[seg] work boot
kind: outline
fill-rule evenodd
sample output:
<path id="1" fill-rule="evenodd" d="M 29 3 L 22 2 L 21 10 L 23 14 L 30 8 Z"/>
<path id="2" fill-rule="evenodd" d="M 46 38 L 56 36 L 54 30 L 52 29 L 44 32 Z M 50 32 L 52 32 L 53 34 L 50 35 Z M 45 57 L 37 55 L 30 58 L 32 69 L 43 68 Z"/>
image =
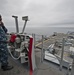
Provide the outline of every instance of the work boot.
<path id="1" fill-rule="evenodd" d="M 1 66 L 1 70 L 2 68 L 4 72 L 5 71 L 13 69 L 13 66 L 7 66 L 9 65 L 5 66 Z"/>

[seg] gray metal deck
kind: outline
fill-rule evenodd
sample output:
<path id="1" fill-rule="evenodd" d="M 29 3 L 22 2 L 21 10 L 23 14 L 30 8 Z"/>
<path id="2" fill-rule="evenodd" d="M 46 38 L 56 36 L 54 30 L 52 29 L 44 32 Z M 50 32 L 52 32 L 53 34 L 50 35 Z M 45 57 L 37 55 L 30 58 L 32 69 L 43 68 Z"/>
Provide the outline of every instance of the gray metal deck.
<path id="1" fill-rule="evenodd" d="M 63 68 L 62 71 L 59 70 L 59 66 L 53 63 L 49 62 L 49 61 L 45 61 L 45 60 L 41 63 L 41 50 L 40 49 L 38 49 L 37 48 L 35 49 L 36 65 L 37 65 L 37 67 L 36 70 L 33 72 L 33 75 L 66 75 L 67 74 L 67 69 Z M 9 61 L 11 65 L 13 65 L 15 67 L 12 70 L 9 71 L 2 71 L 0 67 L 0 75 L 31 75 L 29 74 L 29 66 L 27 64 L 21 64 L 18 59 L 18 61 L 16 61 L 9 56 Z M 48 39 L 44 42 L 47 47 L 52 43 L 54 43 L 55 40 L 56 40 L 57 37 L 52 38 L 52 40 L 50 38 Z M 40 44 L 36 45 L 41 48 L 41 43 Z M 58 37 L 61 37 L 61 36 L 58 36 Z M 55 39 L 54 39 L 55 38 Z"/>
<path id="2" fill-rule="evenodd" d="M 34 70 L 33 75 L 66 75 L 66 70 L 61 71 L 59 70 L 59 66 L 54 64 L 50 62 L 48 64 L 48 61 L 44 61 L 42 64 L 40 61 L 41 51 L 39 50 L 35 50 L 36 56 L 36 63 L 37 67 L 35 71 Z M 9 56 L 9 61 L 10 65 L 13 65 L 14 67 L 12 70 L 8 71 L 4 71 L 0 69 L 0 75 L 30 75 L 29 72 L 29 68 L 27 64 L 22 64 L 18 61 L 16 61 L 10 57 Z"/>

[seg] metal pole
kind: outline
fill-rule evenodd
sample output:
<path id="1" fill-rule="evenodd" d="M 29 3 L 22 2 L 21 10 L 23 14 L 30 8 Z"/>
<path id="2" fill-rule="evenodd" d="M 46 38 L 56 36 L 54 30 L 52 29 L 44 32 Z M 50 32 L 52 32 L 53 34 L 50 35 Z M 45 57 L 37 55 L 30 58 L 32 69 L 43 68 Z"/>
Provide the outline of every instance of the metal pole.
<path id="1" fill-rule="evenodd" d="M 26 26 L 27 20 L 25 20 L 24 26 L 22 32 L 23 34 Z"/>
<path id="2" fill-rule="evenodd" d="M 35 47 L 36 42 L 35 44 L 36 41 L 35 38 L 35 34 L 33 34 L 34 38 L 34 49 Z"/>
<path id="3" fill-rule="evenodd" d="M 73 55 L 73 59 L 72 66 L 71 75 L 74 75 L 74 57 Z"/>
<path id="4" fill-rule="evenodd" d="M 33 53 L 33 60 L 34 64 L 32 64 L 36 67 L 34 68 L 37 68 L 36 64 L 36 60 L 35 49 L 34 45 L 35 47 L 35 41 L 34 43 L 35 37 L 34 39 L 35 35 L 36 34 L 32 34 L 33 40 L 33 51 L 32 49 Z"/>
<path id="5" fill-rule="evenodd" d="M 25 42 L 26 40 L 27 32 L 26 34 L 25 32 Z"/>
<path id="6" fill-rule="evenodd" d="M 32 34 L 32 36 L 34 40 L 34 49 L 35 47 L 35 34 Z"/>
<path id="7" fill-rule="evenodd" d="M 67 74 L 65 75 L 69 75 L 70 71 L 70 66 L 71 68 L 72 64 L 69 64 L 67 71 Z"/>
<path id="8" fill-rule="evenodd" d="M 16 29 L 16 33 L 19 33 L 18 21 L 18 16 L 11 16 L 15 18 Z"/>
<path id="9" fill-rule="evenodd" d="M 44 56 L 43 45 L 44 36 L 42 34 L 42 45 L 41 56 L 41 62 L 43 62 L 44 58 Z"/>
<path id="10" fill-rule="evenodd" d="M 65 38 L 63 38 L 62 43 L 62 50 L 60 63 L 60 70 L 62 70 L 63 60 L 64 48 L 64 44 Z"/>

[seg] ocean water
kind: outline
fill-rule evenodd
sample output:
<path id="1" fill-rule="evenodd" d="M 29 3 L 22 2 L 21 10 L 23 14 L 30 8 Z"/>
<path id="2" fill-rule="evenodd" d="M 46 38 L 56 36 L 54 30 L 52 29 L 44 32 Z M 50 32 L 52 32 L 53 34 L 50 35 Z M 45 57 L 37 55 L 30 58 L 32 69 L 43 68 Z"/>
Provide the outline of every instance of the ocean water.
<path id="1" fill-rule="evenodd" d="M 45 35 L 49 36 L 53 34 L 54 32 L 61 33 L 67 33 L 69 31 L 73 31 L 74 33 L 74 27 L 26 27 L 24 32 L 27 33 L 33 34 L 32 33 L 39 35 Z M 8 27 L 8 32 L 16 32 L 16 28 L 12 27 Z M 19 29 L 20 33 L 22 30 L 21 26 Z"/>

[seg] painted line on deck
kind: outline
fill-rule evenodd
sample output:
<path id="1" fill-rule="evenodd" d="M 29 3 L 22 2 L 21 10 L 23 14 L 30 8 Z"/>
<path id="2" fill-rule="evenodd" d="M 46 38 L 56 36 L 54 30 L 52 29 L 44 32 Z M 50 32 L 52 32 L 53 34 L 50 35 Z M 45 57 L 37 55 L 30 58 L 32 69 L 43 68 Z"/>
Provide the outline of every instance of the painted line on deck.
<path id="1" fill-rule="evenodd" d="M 44 43 L 50 40 L 50 38 L 48 39 L 43 41 Z M 42 42 L 39 43 L 34 46 L 38 46 L 42 44 Z"/>

